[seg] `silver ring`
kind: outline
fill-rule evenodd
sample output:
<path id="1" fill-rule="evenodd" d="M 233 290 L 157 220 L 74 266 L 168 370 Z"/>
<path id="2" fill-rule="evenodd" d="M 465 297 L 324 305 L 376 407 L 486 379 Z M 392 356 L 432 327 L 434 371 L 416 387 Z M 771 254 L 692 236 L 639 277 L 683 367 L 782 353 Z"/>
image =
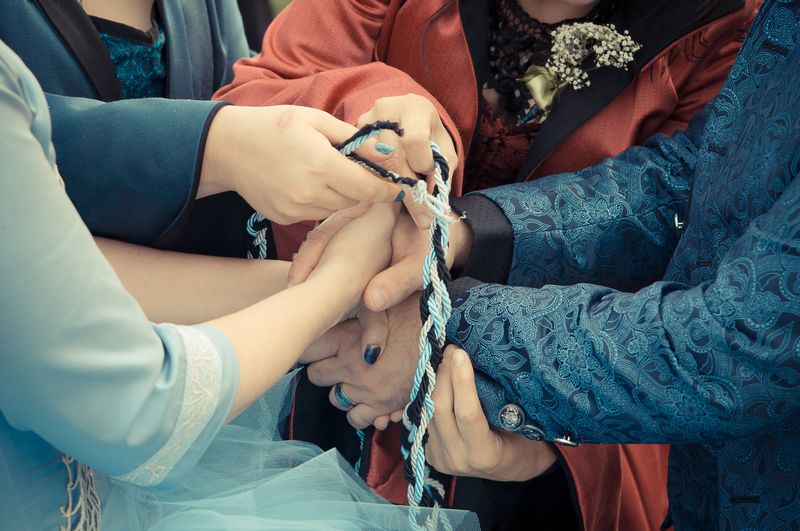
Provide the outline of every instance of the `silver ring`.
<path id="1" fill-rule="evenodd" d="M 335 385 L 334 390 L 334 395 L 336 399 L 339 404 L 343 409 L 348 410 L 352 409 L 356 404 L 353 400 L 349 398 L 343 389 L 343 383 L 340 382 Z"/>

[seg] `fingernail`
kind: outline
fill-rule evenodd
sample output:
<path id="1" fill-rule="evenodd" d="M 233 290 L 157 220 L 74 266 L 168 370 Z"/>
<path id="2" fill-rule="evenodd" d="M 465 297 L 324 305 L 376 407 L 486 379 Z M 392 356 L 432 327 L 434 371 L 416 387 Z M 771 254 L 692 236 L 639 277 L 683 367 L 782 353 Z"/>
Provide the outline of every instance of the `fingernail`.
<path id="1" fill-rule="evenodd" d="M 295 261 L 298 255 L 298 253 L 293 253 L 291 259 L 293 261 Z"/>
<path id="2" fill-rule="evenodd" d="M 405 191 L 401 190 L 397 195 L 395 199 L 396 202 L 401 202 L 404 198 L 406 194 L 405 195 Z"/>
<path id="3" fill-rule="evenodd" d="M 383 310 L 386 303 L 387 299 L 386 295 L 383 289 L 379 288 L 372 289 L 372 299 L 376 310 Z"/>
<path id="4" fill-rule="evenodd" d="M 365 349 L 363 355 L 364 361 L 369 365 L 373 365 L 378 359 L 380 355 L 381 351 L 381 347 L 377 345 L 369 344 Z"/>
<path id="5" fill-rule="evenodd" d="M 456 367 L 460 367 L 464 364 L 466 360 L 465 354 L 462 350 L 457 350 L 453 355 L 453 362 Z"/>
<path id="6" fill-rule="evenodd" d="M 383 155 L 391 155 L 395 151 L 395 147 L 381 142 L 375 143 L 375 150 L 379 153 Z"/>

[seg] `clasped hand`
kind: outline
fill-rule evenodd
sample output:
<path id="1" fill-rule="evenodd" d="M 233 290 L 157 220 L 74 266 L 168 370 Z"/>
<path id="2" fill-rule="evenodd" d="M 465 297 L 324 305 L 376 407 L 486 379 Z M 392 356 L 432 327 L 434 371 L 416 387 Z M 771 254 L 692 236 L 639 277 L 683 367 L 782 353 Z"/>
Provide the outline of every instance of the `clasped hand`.
<path id="1" fill-rule="evenodd" d="M 428 251 L 428 214 L 422 215 L 419 207 L 407 202 L 408 211 L 398 217 L 387 246 L 391 251 L 390 267 L 369 280 L 363 296 L 365 306 L 354 320 L 348 320 L 331 329 L 309 348 L 302 360 L 312 362 L 307 371 L 312 384 L 331 387 L 329 399 L 333 405 L 347 412 L 348 420 L 354 427 L 363 428 L 371 425 L 384 430 L 391 421 L 398 422 L 409 397 L 413 375 L 418 360 L 417 339 L 420 330 L 419 303 L 422 263 Z M 438 382 L 434 394 L 436 412 L 430 427 L 428 461 L 441 472 L 510 481 L 528 479 L 540 474 L 554 462 L 555 456 L 546 444 L 529 441 L 522 436 L 491 430 L 480 406 L 471 365 L 465 353 L 449 347 L 438 372 Z M 358 122 L 368 123 L 379 119 L 398 121 L 407 132 L 401 140 L 407 164 L 398 157 L 390 159 L 394 171 L 432 174 L 433 163 L 428 144 L 431 137 L 445 144 L 452 170 L 455 166 L 455 150 L 435 111 L 409 112 L 409 103 L 419 103 L 409 96 L 382 100 Z M 296 257 L 289 274 L 290 285 L 302 282 L 317 269 L 336 235 L 360 216 L 357 208 L 335 213 L 308 235 Z M 448 266 L 463 264 L 471 246 L 471 234 L 465 223 L 455 223 L 452 227 Z M 348 398 L 345 404 L 337 394 L 336 388 Z"/>

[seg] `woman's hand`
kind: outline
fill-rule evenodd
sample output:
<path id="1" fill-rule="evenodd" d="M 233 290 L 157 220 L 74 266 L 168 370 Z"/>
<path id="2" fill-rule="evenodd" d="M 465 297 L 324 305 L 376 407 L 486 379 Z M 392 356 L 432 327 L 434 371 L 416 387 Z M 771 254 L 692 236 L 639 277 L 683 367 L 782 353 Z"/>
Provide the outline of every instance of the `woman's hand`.
<path id="1" fill-rule="evenodd" d="M 376 274 L 387 266 L 391 253 L 390 236 L 396 220 L 400 204 L 371 204 L 363 203 L 332 216 L 325 224 L 330 225 L 344 224 L 337 230 L 323 252 L 315 269 L 309 276 L 309 280 L 321 277 L 349 291 L 353 296 L 343 318 L 359 306 L 362 293 L 367 284 Z"/>
<path id="2" fill-rule="evenodd" d="M 358 216 L 335 235 L 320 260 L 319 266 L 305 282 L 292 286 L 252 306 L 233 314 L 209 322 L 226 335 L 237 353 L 240 369 L 240 381 L 236 399 L 232 408 L 233 417 L 256 399 L 303 356 L 303 361 L 313 361 L 330 355 L 332 348 L 354 334 L 338 329 L 339 338 L 331 336 L 318 343 L 320 337 L 350 315 L 355 307 L 359 305 L 363 289 L 371 277 L 388 263 L 390 252 L 387 243 L 399 204 L 361 205 L 346 215 Z"/>
<path id="3" fill-rule="evenodd" d="M 538 476 L 548 469 L 556 461 L 556 456 L 546 443 L 529 440 L 522 436 L 491 429 L 481 407 L 476 388 L 473 369 L 466 352 L 451 345 L 447 348 L 444 359 L 437 372 L 437 381 L 433 396 L 435 411 L 429 430 L 430 435 L 426 450 L 427 461 L 437 470 L 451 475 L 477 477 L 501 481 L 525 481 Z"/>
<path id="4" fill-rule="evenodd" d="M 443 123 L 434 105 L 427 98 L 409 93 L 408 95 L 382 98 L 376 100 L 372 108 L 358 119 L 357 126 L 361 126 L 378 121 L 390 121 L 399 123 L 404 132 L 399 142 L 403 150 L 407 166 L 412 172 L 428 176 L 428 185 L 429 193 L 433 188 L 434 163 L 430 145 L 431 140 L 438 145 L 448 162 L 450 178 L 458 164 L 457 152 L 452 138 Z M 408 193 L 404 201 L 417 226 L 425 228 L 431 224 L 431 215 L 424 206 L 416 204 Z M 409 174 L 405 171 L 405 166 L 395 158 L 391 161 L 398 166 L 388 168 L 401 174 Z M 380 140 L 386 143 L 392 143 L 393 138 L 382 136 Z"/>
<path id="5" fill-rule="evenodd" d="M 430 246 L 428 230 L 418 228 L 407 213 L 401 211 L 391 235 L 391 247 L 392 255 L 389 268 L 378 273 L 369 283 L 364 294 L 364 302 L 369 309 L 375 311 L 387 310 L 406 299 L 410 294 L 422 288 L 422 273 L 423 263 Z M 289 272 L 289 283 L 296 284 L 304 281 L 317 266 L 321 257 L 330 241 L 353 217 L 344 213 L 330 218 L 311 231 L 295 257 Z M 465 264 L 472 246 L 473 236 L 469 225 L 462 220 L 450 225 L 450 245 L 447 257 L 448 267 L 461 267 Z"/>
<path id="6" fill-rule="evenodd" d="M 359 202 L 392 202 L 400 195 L 400 186 L 383 180 L 341 155 L 332 145 L 341 143 L 357 131 L 355 127 L 340 121 L 322 111 L 298 106 L 242 107 L 227 106 L 221 109 L 213 120 L 206 145 L 197 198 L 227 191 L 236 191 L 256 209 L 269 219 L 282 225 L 300 221 L 324 219 L 335 212 L 355 205 Z M 368 142 L 358 150 L 360 154 L 380 164 L 392 158 L 384 144 L 382 153 L 376 150 L 376 142 Z M 394 142 L 387 137 L 383 142 Z"/>

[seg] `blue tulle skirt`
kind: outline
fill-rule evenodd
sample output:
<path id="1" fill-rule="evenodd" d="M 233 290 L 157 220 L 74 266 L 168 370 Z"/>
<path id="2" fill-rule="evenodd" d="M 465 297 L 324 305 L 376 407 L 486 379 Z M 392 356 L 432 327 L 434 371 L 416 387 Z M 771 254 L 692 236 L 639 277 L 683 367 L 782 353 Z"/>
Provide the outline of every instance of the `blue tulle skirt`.
<path id="1" fill-rule="evenodd" d="M 410 515 L 422 522 L 432 517 L 431 509 L 419 510 L 393 505 L 374 495 L 346 461 L 335 451 L 322 452 L 317 446 L 301 442 L 280 440 L 278 427 L 288 414 L 291 380 L 287 377 L 230 424 L 224 427 L 198 465 L 179 486 L 166 489 L 142 489 L 105 480 L 100 482 L 99 489 L 103 507 L 102 526 L 103 530 L 192 530 L 335 529 L 339 530 L 372 529 L 404 530 L 411 528 Z M 444 510 L 434 514 L 439 529 L 480 529 L 475 515 L 464 511 Z"/>

